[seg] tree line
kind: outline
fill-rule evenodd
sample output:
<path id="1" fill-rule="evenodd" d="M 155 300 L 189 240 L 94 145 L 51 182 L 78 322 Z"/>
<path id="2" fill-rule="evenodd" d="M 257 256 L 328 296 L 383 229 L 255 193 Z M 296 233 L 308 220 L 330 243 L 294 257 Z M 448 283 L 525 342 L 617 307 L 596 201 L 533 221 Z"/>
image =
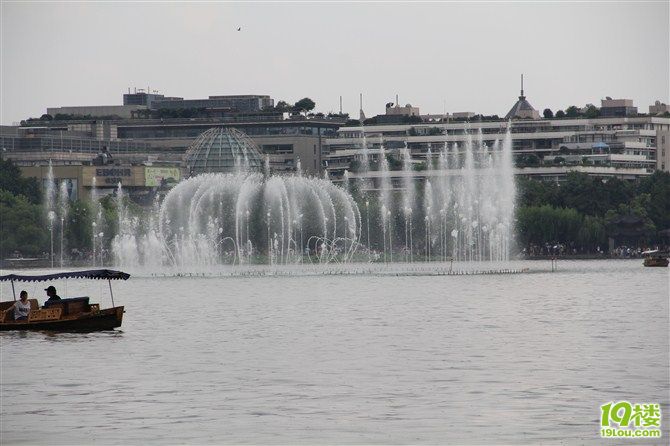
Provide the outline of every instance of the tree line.
<path id="1" fill-rule="evenodd" d="M 517 179 L 518 196 L 517 223 L 517 240 L 520 246 L 528 249 L 533 245 L 538 246 L 560 243 L 579 252 L 594 252 L 599 248 L 603 251 L 607 250 L 609 238 L 613 238 L 615 243 L 642 247 L 668 243 L 661 231 L 670 229 L 670 173 L 657 171 L 650 176 L 633 182 L 612 178 L 606 180 L 571 171 L 563 183 L 547 182 L 521 178 Z"/>

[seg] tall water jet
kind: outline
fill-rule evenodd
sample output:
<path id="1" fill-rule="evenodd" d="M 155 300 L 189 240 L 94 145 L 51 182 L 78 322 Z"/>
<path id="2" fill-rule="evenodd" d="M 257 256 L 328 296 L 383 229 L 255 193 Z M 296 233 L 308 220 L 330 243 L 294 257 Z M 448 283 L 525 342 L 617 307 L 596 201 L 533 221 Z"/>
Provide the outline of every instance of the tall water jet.
<path id="1" fill-rule="evenodd" d="M 361 122 L 360 140 L 361 153 L 359 157 L 359 165 L 357 171 L 359 175 L 357 178 L 357 182 L 358 190 L 366 192 L 369 187 L 369 182 L 367 175 L 370 169 L 370 152 L 367 138 L 363 122 Z"/>
<path id="2" fill-rule="evenodd" d="M 138 218 L 129 214 L 125 201 L 122 184 L 119 181 L 116 191 L 116 206 L 118 218 L 117 221 L 117 233 L 112 241 L 112 251 L 114 255 L 115 262 L 120 266 L 127 267 L 139 265 L 140 255 L 138 248 L 137 237 L 139 222 Z"/>
<path id="3" fill-rule="evenodd" d="M 46 194 L 46 208 L 47 214 L 51 211 L 55 211 L 56 191 L 56 186 L 54 176 L 53 166 L 51 160 L 49 160 L 47 175 Z"/>
<path id="4" fill-rule="evenodd" d="M 413 261 L 412 222 L 413 215 L 415 208 L 415 188 L 410 150 L 407 147 L 402 150 L 403 166 L 403 203 L 403 213 L 405 221 L 405 252 L 406 260 Z"/>
<path id="5" fill-rule="evenodd" d="M 52 269 L 54 266 L 54 226 L 56 218 L 55 206 L 56 194 L 56 186 L 55 182 L 52 162 L 49 159 L 47 178 L 45 207 L 48 227 L 50 232 L 50 262 Z"/>
<path id="6" fill-rule="evenodd" d="M 424 201 L 423 205 L 424 209 L 425 241 L 425 257 L 427 261 L 430 261 L 431 250 L 431 246 L 433 242 L 432 235 L 432 225 L 434 217 L 433 213 L 435 208 L 432 184 L 430 180 L 426 180 L 424 188 Z"/>
<path id="7" fill-rule="evenodd" d="M 350 189 L 350 179 L 349 170 L 345 169 L 343 176 L 343 185 L 346 192 L 349 193 Z"/>
<path id="8" fill-rule="evenodd" d="M 93 214 L 92 229 L 92 265 L 96 266 L 99 258 L 101 267 L 102 264 L 104 245 L 103 239 L 105 223 L 102 204 L 97 185 L 97 178 L 93 176 L 90 197 L 91 210 Z"/>
<path id="9" fill-rule="evenodd" d="M 391 190 L 390 171 L 386 151 L 383 144 L 380 149 L 380 169 L 381 171 L 379 189 L 380 205 L 380 221 L 382 226 L 383 238 L 384 260 L 387 261 L 387 249 L 392 252 L 392 240 L 391 221 L 390 216 L 392 212 L 391 207 Z M 387 231 L 389 237 L 387 245 Z"/>
<path id="10" fill-rule="evenodd" d="M 59 204 L 60 234 L 60 267 L 63 268 L 65 246 L 64 235 L 65 221 L 66 223 L 69 207 L 69 194 L 66 180 L 62 180 L 60 185 L 59 194 L 58 200 Z"/>
<path id="11" fill-rule="evenodd" d="M 512 138 L 511 136 L 512 124 L 511 119 L 508 124 L 502 147 L 500 163 L 501 191 L 501 201 L 499 205 L 499 218 L 503 225 L 501 237 L 501 253 L 498 260 L 509 260 L 512 246 L 514 230 L 514 221 L 516 197 L 517 192 L 514 177 L 514 168 Z"/>

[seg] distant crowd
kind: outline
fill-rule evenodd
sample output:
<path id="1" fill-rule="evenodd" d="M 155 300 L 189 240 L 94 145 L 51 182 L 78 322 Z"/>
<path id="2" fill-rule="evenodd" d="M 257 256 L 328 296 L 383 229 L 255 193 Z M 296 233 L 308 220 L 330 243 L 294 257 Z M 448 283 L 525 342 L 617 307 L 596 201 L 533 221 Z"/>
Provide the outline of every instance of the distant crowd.
<path id="1" fill-rule="evenodd" d="M 625 245 L 619 246 L 608 252 L 598 246 L 592 251 L 567 246 L 563 243 L 558 242 L 554 243 L 546 243 L 542 245 L 531 244 L 528 248 L 524 248 L 521 253 L 523 257 L 577 256 L 592 255 L 614 258 L 643 258 L 643 252 L 650 250 L 659 250 L 665 252 L 670 251 L 670 247 L 665 245 L 645 246 L 627 246 Z"/>

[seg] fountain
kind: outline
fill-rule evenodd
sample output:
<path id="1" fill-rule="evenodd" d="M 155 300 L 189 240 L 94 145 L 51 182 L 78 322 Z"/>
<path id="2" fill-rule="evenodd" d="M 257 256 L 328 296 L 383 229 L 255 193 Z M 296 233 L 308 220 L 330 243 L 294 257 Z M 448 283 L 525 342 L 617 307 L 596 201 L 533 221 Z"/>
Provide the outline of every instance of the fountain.
<path id="1" fill-rule="evenodd" d="M 417 174 L 413 168 L 409 149 L 405 147 L 392 155 L 401 166 L 400 171 L 390 171 L 387 154 L 383 144 L 381 150 L 381 161 L 377 178 L 378 200 L 380 211 L 378 227 L 381 240 L 365 240 L 369 248 L 376 247 L 383 250 L 385 259 L 392 259 L 396 241 L 402 240 L 402 259 L 406 262 L 413 263 L 417 254 L 429 262 L 433 257 L 445 262 L 450 259 L 464 262 L 499 261 L 509 261 L 512 246 L 515 193 L 510 125 L 502 141 L 496 141 L 490 146 L 485 143 L 481 131 L 475 135 L 468 133 L 463 144 L 454 143 L 450 145 L 446 136 L 441 148 L 434 143 L 428 147 L 426 154 L 425 173 Z M 398 178 L 403 186 L 400 192 L 394 191 L 392 179 Z M 398 235 L 392 227 L 395 220 L 402 226 Z"/>
<path id="2" fill-rule="evenodd" d="M 171 190 L 152 214 L 158 216 L 141 221 L 130 214 L 123 198 L 124 194 L 122 187 L 117 188 L 117 204 L 119 217 L 118 232 L 111 245 L 118 265 L 124 267 L 141 265 L 158 266 L 165 264 L 181 267 L 203 267 L 226 263 L 239 265 L 265 261 L 271 265 L 301 263 L 306 252 L 309 259 L 321 263 L 351 261 L 358 248 L 361 229 L 361 218 L 358 207 L 349 194 L 329 181 L 297 175 L 283 177 L 263 175 L 259 173 L 206 173 L 185 180 Z"/>
<path id="3" fill-rule="evenodd" d="M 111 245 L 116 264 L 121 267 L 145 266 L 157 271 L 169 265 L 179 270 L 200 270 L 222 265 L 248 266 L 265 264 L 271 266 L 325 264 L 350 265 L 356 261 L 392 263 L 396 254 L 410 266 L 419 259 L 433 263 L 438 270 L 440 262 L 499 262 L 509 260 L 512 241 L 515 192 L 509 128 L 503 140 L 487 146 L 482 135 L 468 134 L 463 144 L 433 143 L 426 153 L 425 171 L 419 174 L 413 167 L 409 147 L 393 151 L 389 156 L 383 143 L 379 152 L 378 172 L 370 171 L 365 183 L 369 189 L 349 191 L 349 182 L 359 181 L 359 175 L 345 172 L 345 183 L 340 187 L 325 178 L 305 177 L 299 169 L 292 175 L 274 176 L 253 167 L 265 164 L 249 150 L 228 163 L 235 167 L 231 172 L 205 172 L 191 176 L 177 185 L 143 217 L 130 213 L 123 188 L 119 184 L 116 194 L 118 229 Z M 101 251 L 103 243 L 95 228 L 101 221 L 94 222 L 94 249 Z M 389 157 L 395 157 L 401 170 L 390 170 Z M 402 186 L 401 190 L 395 190 L 393 178 L 398 178 Z M 364 223 L 359 209 L 364 206 Z"/>

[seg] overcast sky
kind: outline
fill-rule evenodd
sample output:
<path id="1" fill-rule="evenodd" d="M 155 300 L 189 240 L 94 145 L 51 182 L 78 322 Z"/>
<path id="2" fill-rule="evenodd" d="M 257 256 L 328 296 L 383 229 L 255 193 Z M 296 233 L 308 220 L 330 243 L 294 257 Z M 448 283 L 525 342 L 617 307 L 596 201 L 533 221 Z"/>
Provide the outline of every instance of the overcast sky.
<path id="1" fill-rule="evenodd" d="M 231 94 L 267 94 L 277 100 L 292 102 L 306 96 L 316 101 L 318 112 L 338 111 L 340 94 L 345 112 L 358 116 L 359 93 L 364 93 L 363 108 L 368 117 L 382 112 L 398 93 L 401 102 L 419 106 L 422 113 L 462 111 L 504 115 L 514 103 L 519 93 L 519 74 L 524 72 L 526 98 L 539 111 L 598 102 L 606 96 L 632 98 L 642 113 L 656 100 L 669 101 L 669 1 L 608 3 L 598 2 L 374 3 L 70 3 L 2 2 L 1 123 L 9 124 L 45 113 L 47 107 L 60 106 L 122 104 L 122 95 L 130 87 L 158 89 L 161 94 L 191 98 Z"/>

